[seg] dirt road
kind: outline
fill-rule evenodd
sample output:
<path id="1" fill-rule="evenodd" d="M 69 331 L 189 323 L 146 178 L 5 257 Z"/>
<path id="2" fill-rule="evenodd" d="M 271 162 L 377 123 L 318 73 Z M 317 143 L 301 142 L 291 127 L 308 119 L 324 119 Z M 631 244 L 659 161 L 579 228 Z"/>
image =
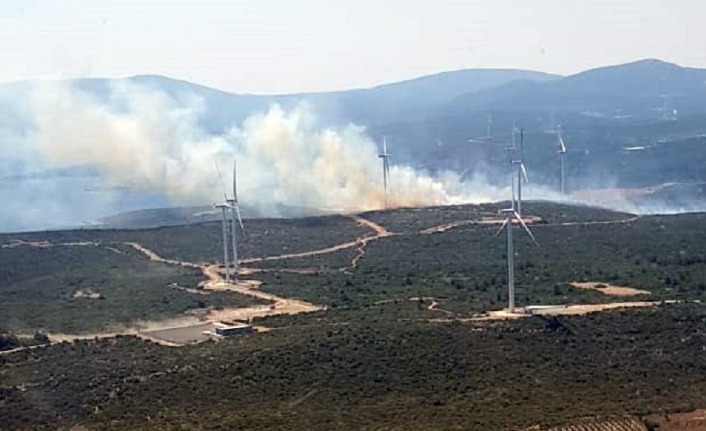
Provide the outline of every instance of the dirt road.
<path id="1" fill-rule="evenodd" d="M 231 316 L 227 320 L 242 319 L 234 316 L 259 317 L 264 315 L 295 314 L 320 310 L 324 308 L 304 301 L 280 297 L 273 294 L 263 292 L 258 289 L 262 282 L 255 280 L 242 280 L 235 284 L 225 282 L 220 273 L 219 265 L 200 265 L 183 261 L 164 259 L 155 252 L 137 243 L 128 243 L 133 247 L 148 256 L 151 260 L 170 264 L 200 268 L 207 279 L 202 285 L 203 289 L 214 291 L 229 291 L 271 302 L 271 305 L 254 306 L 234 309 L 214 310 L 208 313 L 209 320 L 222 320 L 226 316 Z"/>
<path id="2" fill-rule="evenodd" d="M 445 223 L 441 225 L 436 226 L 422 230 L 418 233 L 423 234 L 431 234 L 444 232 L 457 227 L 472 225 L 499 226 L 505 222 L 505 218 L 499 217 L 482 217 L 481 219 L 463 220 Z M 528 215 L 530 216 L 523 216 L 523 220 L 529 225 L 538 223 L 542 221 L 540 217 Z M 513 220 L 513 223 L 518 224 L 517 220 Z"/>
<path id="3" fill-rule="evenodd" d="M 253 318 L 285 314 L 294 314 L 318 311 L 326 308 L 304 301 L 281 297 L 258 290 L 261 282 L 254 280 L 245 280 L 237 284 L 225 283 L 221 275 L 219 265 L 209 265 L 164 258 L 155 252 L 136 242 L 121 243 L 131 247 L 144 255 L 152 261 L 192 268 L 200 269 L 206 279 L 199 285 L 206 291 L 230 291 L 267 301 L 272 304 L 242 308 L 204 311 L 198 318 L 192 316 L 181 319 L 181 324 L 196 324 L 205 320 L 217 321 L 222 320 L 249 320 Z M 357 252 L 351 261 L 350 267 L 342 268 L 343 271 L 356 267 L 360 259 L 364 257 L 367 244 L 378 239 L 400 234 L 392 233 L 382 226 L 358 215 L 349 215 L 360 225 L 365 226 L 372 230 L 372 234 L 352 241 L 347 241 L 325 248 L 297 253 L 243 259 L 239 263 L 246 263 L 281 260 L 326 254 L 356 247 Z M 647 307 L 657 305 L 657 302 L 642 301 L 601 304 L 571 305 L 535 309 L 531 312 L 538 314 L 584 314 L 592 312 L 625 307 Z M 142 322 L 144 324 L 103 333 L 78 335 L 72 334 L 50 334 L 51 341 L 59 341 L 101 337 L 110 337 L 120 334 L 140 335 L 147 328 L 164 327 L 165 322 Z M 473 224 L 488 225 L 498 225 L 504 222 L 503 218 L 485 217 L 479 220 L 462 220 L 449 222 L 407 235 L 428 234 L 443 232 L 461 226 Z M 596 289 L 606 294 L 622 296 L 650 293 L 645 291 L 617 286 L 600 287 L 595 283 L 575 283 L 575 287 Z M 484 316 L 468 319 L 452 319 L 456 320 L 473 320 L 477 321 L 523 317 L 528 314 L 509 314 L 504 310 L 490 312 Z M 19 240 L 15 240 L 1 246 L 6 248 L 24 246 L 45 248 L 55 246 L 47 241 L 26 242 Z M 627 223 L 637 220 L 639 215 L 621 220 L 593 222 L 570 222 L 556 224 L 562 226 Z M 250 275 L 271 270 L 241 268 L 240 275 Z M 70 246 L 109 246 L 91 242 L 56 244 Z M 438 308 L 438 302 L 433 299 L 428 309 L 451 313 Z M 540 217 L 528 216 L 525 219 L 528 224 L 541 221 Z M 283 271 L 302 273 L 318 272 L 313 270 L 284 269 Z"/>
<path id="4" fill-rule="evenodd" d="M 362 217 L 358 215 L 349 215 L 348 217 L 352 218 L 355 221 L 360 225 L 365 226 L 371 229 L 375 232 L 377 237 L 384 237 L 392 235 L 392 233 L 382 226 L 376 223 Z"/>
<path id="5" fill-rule="evenodd" d="M 163 258 L 153 251 L 148 249 L 142 245 L 138 243 L 134 242 L 126 242 L 125 244 L 132 247 L 136 250 L 143 254 L 153 261 L 175 265 L 194 268 L 198 268 L 204 270 L 204 274 L 208 276 L 205 270 L 205 266 L 190 262 L 168 259 Z"/>

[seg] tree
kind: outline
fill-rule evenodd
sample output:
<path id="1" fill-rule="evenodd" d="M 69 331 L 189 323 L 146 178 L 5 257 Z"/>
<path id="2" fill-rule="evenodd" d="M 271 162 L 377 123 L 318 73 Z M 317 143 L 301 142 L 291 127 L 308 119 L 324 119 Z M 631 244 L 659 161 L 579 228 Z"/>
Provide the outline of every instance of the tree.
<path id="1" fill-rule="evenodd" d="M 11 334 L 0 334 L 0 351 L 13 349 L 19 347 L 20 345 L 19 341 L 17 337 Z"/>

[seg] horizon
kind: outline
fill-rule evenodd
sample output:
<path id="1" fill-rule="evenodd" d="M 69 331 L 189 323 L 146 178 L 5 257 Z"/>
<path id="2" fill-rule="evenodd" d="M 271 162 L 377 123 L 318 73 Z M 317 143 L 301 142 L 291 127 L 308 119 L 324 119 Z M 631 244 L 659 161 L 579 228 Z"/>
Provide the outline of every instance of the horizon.
<path id="1" fill-rule="evenodd" d="M 322 92 L 369 87 L 447 71 L 483 68 L 521 69 L 561 75 L 569 75 L 606 65 L 623 64 L 646 58 L 659 58 L 670 63 L 706 69 L 706 40 L 692 36 L 701 32 L 700 17 L 706 15 L 706 4 L 697 0 L 626 0 L 608 3 L 592 0 L 573 1 L 570 7 L 558 0 L 538 0 L 529 8 L 518 7 L 510 0 L 499 0 L 491 4 L 448 0 L 436 2 L 394 0 L 383 4 L 370 0 L 332 4 L 326 0 L 210 2 L 171 2 L 158 0 L 147 3 L 75 0 L 55 4 L 34 0 L 19 3 L 0 0 L 0 38 L 14 42 L 0 49 L 0 59 L 5 67 L 0 72 L 0 82 L 49 78 L 106 77 L 110 78 L 149 74 L 173 77 L 234 93 L 275 94 Z"/>
<path id="2" fill-rule="evenodd" d="M 120 76 L 79 76 L 70 78 L 56 77 L 42 77 L 34 79 L 23 79 L 8 81 L 0 81 L 0 85 L 36 82 L 59 82 L 77 80 L 115 80 L 132 79 L 140 77 L 153 77 L 188 83 L 231 94 L 254 96 L 278 96 L 296 94 L 306 94 L 329 93 L 371 89 L 413 81 L 439 75 L 468 71 L 512 71 L 536 73 L 542 73 L 560 78 L 567 78 L 595 70 L 614 67 L 627 66 L 633 64 L 645 62 L 657 62 L 685 69 L 691 69 L 706 70 L 706 67 L 698 67 L 681 64 L 652 57 L 648 57 L 622 63 L 607 64 L 589 68 L 565 75 L 537 70 L 506 67 L 480 67 L 439 71 L 423 75 L 412 76 L 395 81 L 380 82 L 366 87 L 353 87 L 316 91 L 297 91 L 289 93 L 260 93 L 248 91 L 240 92 L 234 92 L 198 81 L 190 80 L 174 76 L 149 72 Z"/>

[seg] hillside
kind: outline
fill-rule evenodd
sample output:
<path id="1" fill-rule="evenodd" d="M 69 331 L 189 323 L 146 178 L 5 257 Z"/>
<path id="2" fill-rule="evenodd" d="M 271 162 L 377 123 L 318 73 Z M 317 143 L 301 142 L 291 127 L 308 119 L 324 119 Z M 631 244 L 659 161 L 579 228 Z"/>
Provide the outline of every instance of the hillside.
<path id="1" fill-rule="evenodd" d="M 145 230 L 38 232 L 0 236 L 0 302 L 3 306 L 0 343 L 14 343 L 16 334 L 34 346 L 0 354 L 0 421 L 5 429 L 203 429 L 365 429 L 434 430 L 617 429 L 639 429 L 706 406 L 705 361 L 703 357 L 706 289 L 706 217 L 702 214 L 642 217 L 592 208 L 528 202 L 524 213 L 541 246 L 532 245 L 517 227 L 518 302 L 536 307 L 534 313 L 507 320 L 495 312 L 506 304 L 504 238 L 494 236 L 498 224 L 497 205 L 414 208 L 292 221 L 254 219 L 243 241 L 242 284 L 225 288 L 215 266 L 198 262 L 219 256 L 218 223 Z M 201 329 L 203 318 L 250 313 L 261 333 L 176 347 L 136 329 L 104 327 L 112 323 L 187 315 Z M 77 339 L 55 332 L 80 329 L 92 339 Z M 287 302 L 310 307 L 284 310 Z M 543 312 L 538 305 L 556 304 Z"/>
<path id="2" fill-rule="evenodd" d="M 329 216 L 287 220 L 267 219 L 248 220 L 246 232 L 240 234 L 239 255 L 246 279 L 263 283 L 259 290 L 287 298 L 293 298 L 328 307 L 334 316 L 345 310 L 369 307 L 384 301 L 406 301 L 412 298 L 432 298 L 440 309 L 462 318 L 502 307 L 506 299 L 503 240 L 492 235 L 501 221 L 497 215 L 497 205 L 405 209 L 346 216 Z M 216 277 L 222 256 L 220 222 L 139 230 L 78 230 L 0 235 L 1 250 L 0 293 L 7 309 L 0 327 L 8 329 L 20 325 L 25 329 L 52 329 L 51 319 L 32 324 L 31 314 L 15 319 L 13 310 L 27 310 L 33 300 L 48 304 L 73 304 L 72 293 L 87 288 L 104 297 L 98 309 L 134 300 L 134 293 L 126 298 L 125 284 L 141 283 L 151 301 L 163 297 L 162 315 L 176 317 L 210 296 L 188 299 L 188 295 L 169 288 L 173 283 L 191 290 Z M 576 207 L 542 203 L 526 203 L 526 213 L 541 247 L 536 250 L 524 235 L 517 236 L 517 300 L 526 305 L 567 303 L 590 304 L 620 300 L 595 292 L 571 288 L 573 282 L 604 282 L 648 291 L 650 300 L 704 299 L 704 252 L 698 226 L 705 222 L 702 214 L 663 217 L 643 217 L 586 207 Z M 142 312 L 128 312 L 128 306 L 118 323 L 149 317 Z M 40 287 L 51 279 L 53 292 L 40 295 Z M 73 307 L 90 307 L 91 301 L 79 300 Z M 643 243 L 644 232 L 650 232 L 651 242 Z M 60 321 L 73 320 L 69 312 Z M 91 319 L 84 320 L 83 328 L 91 325 Z"/>

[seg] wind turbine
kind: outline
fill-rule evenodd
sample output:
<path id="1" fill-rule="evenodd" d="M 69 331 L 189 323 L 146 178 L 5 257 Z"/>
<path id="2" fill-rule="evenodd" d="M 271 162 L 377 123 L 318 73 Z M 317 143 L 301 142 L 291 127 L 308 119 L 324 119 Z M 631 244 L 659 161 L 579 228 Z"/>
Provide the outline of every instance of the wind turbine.
<path id="1" fill-rule="evenodd" d="M 493 138 L 491 133 L 492 123 L 492 114 L 488 114 L 486 122 L 486 135 L 484 136 L 467 139 L 469 143 L 493 143 Z"/>
<path id="2" fill-rule="evenodd" d="M 390 155 L 387 151 L 386 143 L 386 139 L 384 136 L 383 141 L 383 149 L 382 153 L 377 156 L 382 159 L 383 163 L 383 178 L 385 198 L 385 209 L 387 209 L 388 205 L 387 189 L 389 177 L 389 160 Z"/>
<path id="3" fill-rule="evenodd" d="M 497 231 L 496 236 L 500 235 L 503 229 L 507 229 L 507 260 L 508 282 L 508 310 L 510 313 L 514 313 L 515 307 L 515 291 L 514 268 L 514 248 L 512 231 L 513 227 L 512 219 L 516 218 L 517 220 L 532 240 L 537 246 L 539 245 L 534 236 L 527 226 L 525 222 L 514 208 L 500 210 L 500 214 L 505 214 L 505 220 L 499 230 Z"/>
<path id="4" fill-rule="evenodd" d="M 523 152 L 524 130 L 519 130 L 520 137 L 519 146 L 516 153 L 518 155 L 518 159 L 512 159 L 512 165 L 517 167 L 517 204 L 516 208 L 519 215 L 522 215 L 522 182 L 528 183 L 529 181 L 526 168 L 523 162 Z M 513 128 L 513 147 L 515 142 L 514 136 L 517 130 L 516 128 Z M 513 200 L 514 198 L 514 191 L 513 193 Z"/>
<path id="5" fill-rule="evenodd" d="M 215 206 L 221 209 L 222 217 L 222 236 L 224 256 L 224 267 L 226 283 L 230 282 L 230 269 L 231 263 L 229 259 L 229 245 L 232 253 L 233 279 L 237 281 L 238 270 L 237 231 L 236 217 L 242 229 L 243 227 L 237 195 L 236 168 L 236 163 L 234 160 L 233 173 L 233 197 L 232 199 L 227 196 L 221 173 L 217 163 L 214 163 L 219 179 L 225 202 Z"/>
<path id="6" fill-rule="evenodd" d="M 562 136 L 562 130 L 561 126 L 557 126 L 557 135 L 558 153 L 560 157 L 561 170 L 560 173 L 560 186 L 561 194 L 566 194 L 566 154 L 567 150 Z"/>

